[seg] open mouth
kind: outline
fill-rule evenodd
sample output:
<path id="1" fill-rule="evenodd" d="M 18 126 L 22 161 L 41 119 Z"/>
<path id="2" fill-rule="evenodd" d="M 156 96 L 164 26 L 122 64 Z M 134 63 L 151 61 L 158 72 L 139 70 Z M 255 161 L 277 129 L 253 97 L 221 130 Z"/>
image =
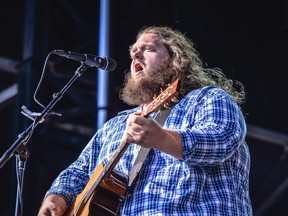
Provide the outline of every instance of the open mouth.
<path id="1" fill-rule="evenodd" d="M 143 70 L 143 68 L 140 63 L 136 63 L 134 66 L 135 70 L 135 75 L 136 77 L 143 76 L 143 72 L 142 74 Z"/>
<path id="2" fill-rule="evenodd" d="M 134 67 L 135 67 L 135 71 L 136 73 L 143 70 L 143 68 L 140 63 L 136 63 Z"/>

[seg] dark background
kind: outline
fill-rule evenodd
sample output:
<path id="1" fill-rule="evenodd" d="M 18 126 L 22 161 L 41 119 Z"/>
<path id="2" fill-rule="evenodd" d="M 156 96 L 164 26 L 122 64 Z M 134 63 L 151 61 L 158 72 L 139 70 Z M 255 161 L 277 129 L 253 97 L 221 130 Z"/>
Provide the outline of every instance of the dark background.
<path id="1" fill-rule="evenodd" d="M 239 80 L 245 85 L 248 97 L 243 109 L 246 116 L 248 127 L 247 141 L 251 152 L 250 196 L 252 200 L 254 215 L 277 216 L 288 215 L 287 203 L 288 199 L 288 167 L 287 152 L 288 148 L 287 105 L 287 89 L 286 72 L 288 41 L 288 0 L 237 1 L 173 0 L 116 0 L 110 2 L 110 27 L 109 48 L 110 56 L 117 61 L 117 69 L 109 74 L 108 119 L 126 107 L 119 99 L 118 92 L 122 84 L 124 71 L 130 67 L 128 47 L 133 43 L 138 30 L 147 25 L 168 25 L 186 33 L 194 42 L 203 60 L 210 67 L 220 67 L 228 77 Z M 40 79 L 45 59 L 51 50 L 60 49 L 83 53 L 97 54 L 98 48 L 100 13 L 100 1 L 90 0 L 43 0 L 9 1 L 0 2 L 0 128 L 0 157 L 14 143 L 20 133 L 27 129 L 32 121 L 20 113 L 22 104 L 35 113 L 43 110 L 33 99 L 33 94 Z M 43 196 L 57 174 L 75 159 L 97 128 L 97 73 L 94 67 L 89 69 L 73 84 L 52 111 L 62 113 L 62 117 L 48 116 L 43 123 L 38 126 L 26 146 L 30 151 L 25 170 L 23 188 L 24 216 L 36 215 Z M 73 75 L 80 63 L 52 55 L 45 70 L 45 75 L 37 96 L 38 100 L 47 105 L 52 98 L 52 94 L 59 91 Z M 0 170 L 1 187 L 0 214 L 4 216 L 14 214 L 16 190 L 15 157 L 13 156 Z"/>

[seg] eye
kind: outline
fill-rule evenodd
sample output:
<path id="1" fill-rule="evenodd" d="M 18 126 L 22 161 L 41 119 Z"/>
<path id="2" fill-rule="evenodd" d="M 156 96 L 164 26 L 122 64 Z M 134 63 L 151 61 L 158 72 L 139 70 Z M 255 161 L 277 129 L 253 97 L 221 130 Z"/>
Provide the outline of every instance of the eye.
<path id="1" fill-rule="evenodd" d="M 145 49 L 149 51 L 155 51 L 154 47 L 152 46 L 146 46 Z"/>

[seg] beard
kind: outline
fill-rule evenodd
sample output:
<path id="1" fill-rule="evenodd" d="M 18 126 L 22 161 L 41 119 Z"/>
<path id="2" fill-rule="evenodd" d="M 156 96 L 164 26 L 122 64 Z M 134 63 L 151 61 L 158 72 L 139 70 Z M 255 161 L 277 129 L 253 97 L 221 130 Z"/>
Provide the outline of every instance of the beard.
<path id="1" fill-rule="evenodd" d="M 165 90 L 172 81 L 175 76 L 175 72 L 173 71 L 171 66 L 165 61 L 157 67 L 152 69 L 147 70 L 144 76 L 137 79 L 133 79 L 131 75 L 131 70 L 125 75 L 124 86 L 120 91 L 120 97 L 126 104 L 131 105 L 141 105 L 146 104 L 152 101 L 154 97 L 158 96 L 161 92 L 161 90 Z"/>

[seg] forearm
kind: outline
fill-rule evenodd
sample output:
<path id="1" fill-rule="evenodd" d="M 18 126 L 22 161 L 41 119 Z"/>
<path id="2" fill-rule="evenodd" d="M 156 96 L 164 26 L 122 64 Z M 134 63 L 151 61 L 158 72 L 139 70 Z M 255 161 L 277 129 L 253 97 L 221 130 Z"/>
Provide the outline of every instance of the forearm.
<path id="1" fill-rule="evenodd" d="M 183 155 L 181 139 L 179 133 L 176 131 L 175 130 L 163 129 L 163 136 L 160 136 L 160 138 L 158 144 L 157 143 L 156 148 L 163 152 L 164 152 L 178 159 L 183 159 Z"/>

